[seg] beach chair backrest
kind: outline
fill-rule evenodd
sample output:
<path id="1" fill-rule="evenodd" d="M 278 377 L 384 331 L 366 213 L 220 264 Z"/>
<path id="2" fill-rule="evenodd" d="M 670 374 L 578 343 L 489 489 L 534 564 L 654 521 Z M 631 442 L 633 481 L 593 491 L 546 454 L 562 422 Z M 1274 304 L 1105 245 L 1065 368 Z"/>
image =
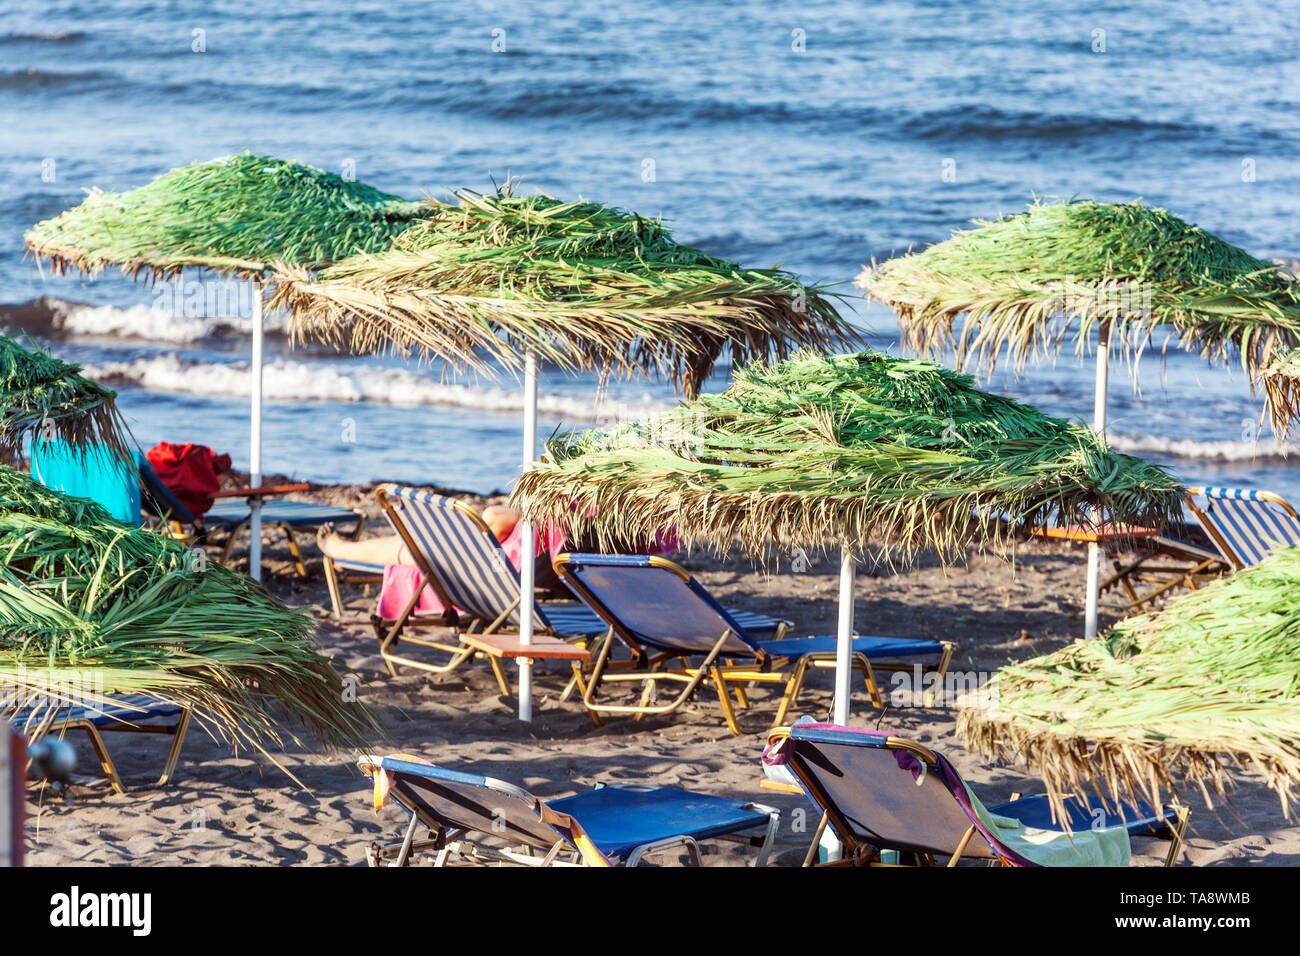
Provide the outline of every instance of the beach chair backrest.
<path id="1" fill-rule="evenodd" d="M 1237 488 L 1208 487 L 1189 489 L 1187 504 L 1216 545 L 1238 569 L 1257 564 L 1278 548 L 1300 545 L 1300 516 L 1286 500 L 1271 492 Z"/>
<path id="2" fill-rule="evenodd" d="M 163 521 L 175 521 L 183 524 L 196 525 L 196 519 L 190 511 L 158 477 L 146 460 L 141 459 L 139 463 L 140 484 L 143 495 L 143 503 Z"/>
<path id="3" fill-rule="evenodd" d="M 563 836 L 539 818 L 536 799 L 525 791 L 508 783 L 490 778 L 391 757 L 365 757 L 361 762 L 364 769 L 369 766 L 392 774 L 391 794 L 427 826 L 447 830 L 461 830 L 498 836 L 511 845 L 524 844 L 542 850 L 549 850 Z"/>
<path id="4" fill-rule="evenodd" d="M 752 658 L 757 653 L 752 638 L 712 596 L 682 568 L 665 558 L 623 555 L 563 554 L 556 559 L 555 567 L 562 580 L 627 642 L 663 651 L 696 654 L 708 653 L 728 630 L 732 635 L 722 647 L 722 655 Z"/>
<path id="5" fill-rule="evenodd" d="M 498 620 L 515 627 L 519 625 L 520 577 L 492 531 L 472 507 L 455 499 L 397 485 L 383 485 L 378 492 L 379 501 L 395 531 L 401 536 L 424 574 L 431 576 L 434 589 L 443 603 L 490 622 Z M 543 611 L 534 605 L 534 627 L 543 632 L 551 627 Z"/>
<path id="6" fill-rule="evenodd" d="M 956 850 L 973 821 L 955 795 L 936 754 L 922 746 L 885 734 L 820 724 L 796 725 L 791 726 L 783 754 L 788 766 L 816 803 L 830 813 L 829 823 L 848 847 L 864 844 L 874 847 L 949 856 Z M 962 856 L 987 859 L 994 856 L 987 842 L 977 837 L 969 842 Z"/>

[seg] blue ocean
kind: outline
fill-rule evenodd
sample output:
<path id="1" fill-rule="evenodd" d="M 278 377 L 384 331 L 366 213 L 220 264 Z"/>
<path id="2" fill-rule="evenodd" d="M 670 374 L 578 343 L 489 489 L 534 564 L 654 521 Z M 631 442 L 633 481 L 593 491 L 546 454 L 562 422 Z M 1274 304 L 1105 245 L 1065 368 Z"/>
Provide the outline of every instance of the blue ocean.
<path id="1" fill-rule="evenodd" d="M 80 201 L 88 189 L 127 190 L 179 165 L 246 150 L 306 162 L 412 198 L 522 178 L 522 188 L 606 202 L 667 220 L 679 240 L 755 266 L 783 265 L 811 281 L 841 283 L 842 310 L 880 348 L 898 347 L 894 314 L 861 298 L 851 281 L 864 264 L 942 239 L 971 220 L 1015 212 L 1037 197 L 1140 200 L 1167 208 L 1264 258 L 1300 257 L 1300 19 L 1293 3 L 1184 4 L 1035 2 L 799 3 L 538 0 L 467 3 L 352 0 L 279 5 L 240 0 L 4 3 L 0 31 L 0 326 L 25 332 L 114 387 L 139 443 L 201 441 L 248 467 L 248 304 L 235 296 L 222 311 L 194 310 L 113 272 L 93 282 L 47 275 L 23 251 L 24 230 Z M 508 487 L 520 468 L 522 388 L 511 377 L 473 379 L 394 358 L 359 358 L 288 346 L 281 321 L 269 316 L 265 470 L 328 483 L 394 479 L 486 492 Z M 1213 366 L 1176 348 L 1144 358 L 1135 383 L 1121 362 L 1112 370 L 1110 437 L 1114 446 L 1167 463 L 1189 483 L 1249 483 L 1300 498 L 1300 459 L 1257 431 L 1260 407 L 1241 372 Z M 673 388 L 658 381 L 620 381 L 599 397 L 593 380 L 543 372 L 540 434 L 669 406 Z M 1017 375 L 1001 370 L 985 384 L 1066 418 L 1092 416 L 1092 361 L 1071 354 Z M 728 369 L 718 370 L 708 388 L 725 388 Z"/>

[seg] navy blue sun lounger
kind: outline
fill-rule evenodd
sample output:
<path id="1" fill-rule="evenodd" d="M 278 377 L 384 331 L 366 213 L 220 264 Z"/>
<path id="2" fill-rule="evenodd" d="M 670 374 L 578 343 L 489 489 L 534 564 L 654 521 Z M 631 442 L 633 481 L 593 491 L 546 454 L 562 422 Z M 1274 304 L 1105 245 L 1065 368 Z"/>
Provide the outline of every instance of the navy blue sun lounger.
<path id="1" fill-rule="evenodd" d="M 390 797 L 411 817 L 402 843 L 388 846 L 373 844 L 368 853 L 370 865 L 406 865 L 415 851 L 436 850 L 435 866 L 444 866 L 451 856 L 479 862 L 507 862 L 535 865 L 574 863 L 636 866 L 652 853 L 670 849 L 685 850 L 695 866 L 701 863 L 698 841 L 716 838 L 758 847 L 757 867 L 766 864 L 779 823 L 779 811 L 759 804 L 665 787 L 602 786 L 568 797 L 543 801 L 514 785 L 480 775 L 451 770 L 400 756 L 365 756 L 358 766 L 376 781 L 376 807 Z M 420 824 L 429 829 L 429 839 L 417 842 L 414 838 Z"/>
<path id="2" fill-rule="evenodd" d="M 1092 805 L 1075 795 L 1064 800 L 1066 820 L 1054 819 L 1047 796 L 1018 799 L 985 809 L 944 755 L 926 746 L 885 733 L 806 721 L 772 732 L 763 762 L 770 768 L 783 768 L 823 814 L 806 863 L 810 865 L 822 833 L 828 824 L 842 843 L 845 861 L 859 866 L 908 858 L 930 866 L 937 860 L 954 867 L 961 859 L 985 860 L 1012 866 L 1126 865 L 1129 858 L 1128 836 L 1169 836 L 1172 844 L 1165 862 L 1170 866 L 1180 850 L 1187 823 L 1185 807 L 1153 808 L 1140 801 L 1108 806 Z"/>
<path id="3" fill-rule="evenodd" d="M 584 702 L 596 721 L 600 713 L 663 714 L 679 708 L 706 678 L 714 684 L 730 730 L 739 735 L 728 688 L 735 688 L 740 706 L 748 706 L 743 687 L 751 683 L 784 683 L 786 688 L 774 722 L 778 726 L 796 701 L 808 668 L 834 666 L 837 639 L 827 636 L 761 638 L 748 628 L 745 616 L 722 606 L 682 567 L 661 557 L 563 554 L 554 563 L 560 578 L 610 626 L 612 632 L 633 652 L 635 667 L 616 670 L 609 667 L 612 639 L 605 640 L 584 690 Z M 875 705 L 882 705 L 873 670 L 873 661 L 921 657 L 936 658 L 940 685 L 953 649 L 949 642 L 858 635 L 853 641 L 853 661 L 865 679 Z M 611 704 L 596 699 L 603 683 L 614 681 L 642 682 L 645 687 L 639 704 Z M 673 681 L 687 685 L 674 700 L 662 704 L 649 702 L 654 681 Z"/>

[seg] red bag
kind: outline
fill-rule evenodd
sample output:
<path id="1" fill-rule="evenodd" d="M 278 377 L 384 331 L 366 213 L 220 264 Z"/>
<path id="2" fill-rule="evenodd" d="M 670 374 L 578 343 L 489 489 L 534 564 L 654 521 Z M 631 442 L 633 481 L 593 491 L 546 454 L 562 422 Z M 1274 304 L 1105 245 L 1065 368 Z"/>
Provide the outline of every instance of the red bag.
<path id="1" fill-rule="evenodd" d="M 218 455 L 208 447 L 191 443 L 177 444 L 162 442 L 149 450 L 146 456 L 149 464 L 159 479 L 196 518 L 200 518 L 214 503 L 213 494 L 220 489 L 219 475 L 231 470 L 232 461 L 229 455 Z"/>

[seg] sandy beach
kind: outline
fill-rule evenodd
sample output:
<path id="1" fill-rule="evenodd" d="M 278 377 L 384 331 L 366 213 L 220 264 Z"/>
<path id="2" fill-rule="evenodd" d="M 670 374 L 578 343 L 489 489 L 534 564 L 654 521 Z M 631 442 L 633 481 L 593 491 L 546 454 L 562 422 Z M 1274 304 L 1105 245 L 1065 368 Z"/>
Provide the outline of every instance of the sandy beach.
<path id="1" fill-rule="evenodd" d="M 375 596 L 361 587 L 345 588 L 346 614 L 333 622 L 316 543 L 306 547 L 310 578 L 296 578 L 283 539 L 269 544 L 267 584 L 290 605 L 310 607 L 320 620 L 319 643 L 342 672 L 356 675 L 359 699 L 383 717 L 393 739 L 376 742 L 376 752 L 405 752 L 517 783 L 541 797 L 564 796 L 603 782 L 654 783 L 753 800 L 780 808 L 784 816 L 773 864 L 800 862 L 816 822 L 806 800 L 762 789 L 759 758 L 776 704 L 772 690 L 753 691 L 740 738 L 728 733 L 711 692 L 674 716 L 638 721 L 615 717 L 597 730 L 578 703 L 557 700 L 569 674 L 557 666 L 538 666 L 536 720 L 530 725 L 516 719 L 513 700 L 500 697 L 488 666 L 477 662 L 441 679 L 409 670 L 391 678 L 377 653 L 368 618 Z M 172 784 L 153 787 L 165 748 L 161 742 L 108 740 L 131 791 L 117 796 L 105 787 L 75 787 L 67 800 L 33 784 L 29 791 L 29 863 L 36 865 L 365 865 L 365 849 L 372 840 L 397 840 L 403 815 L 395 806 L 373 812 L 369 782 L 356 768 L 353 753 L 318 754 L 294 745 L 275 755 L 302 783 L 301 788 L 262 754 L 232 751 L 194 727 Z M 951 670 L 980 672 L 1057 648 L 1081 631 L 1083 554 L 1070 545 L 1029 540 L 1019 547 L 1013 563 L 988 555 L 948 569 L 929 559 L 910 568 L 867 571 L 858 576 L 856 618 L 861 633 L 952 640 L 958 645 Z M 1230 802 L 1209 808 L 1197 793 L 1183 794 L 1193 813 L 1183 865 L 1300 864 L 1300 826 L 1283 818 L 1278 798 L 1251 774 L 1237 773 Z M 726 603 L 794 619 L 796 634 L 835 632 L 838 561 L 826 557 L 799 574 L 784 566 L 759 571 L 741 560 L 683 553 L 674 555 Z M 1024 767 L 997 767 L 966 751 L 954 735 L 954 710 L 903 706 L 875 712 L 858 684 L 853 725 L 879 727 L 943 750 L 989 804 L 1042 789 Z M 297 498 L 362 508 L 371 516 L 368 535 L 387 532 L 374 504 L 373 485 L 320 487 Z M 830 705 L 830 672 L 812 676 L 798 710 L 824 719 Z M 752 850 L 717 842 L 704 845 L 707 865 L 751 863 Z M 1159 864 L 1168 845 L 1162 841 L 1134 839 L 1134 866 Z M 83 770 L 90 770 L 94 758 L 83 737 L 74 739 Z M 481 505 L 497 500 L 463 496 Z"/>

